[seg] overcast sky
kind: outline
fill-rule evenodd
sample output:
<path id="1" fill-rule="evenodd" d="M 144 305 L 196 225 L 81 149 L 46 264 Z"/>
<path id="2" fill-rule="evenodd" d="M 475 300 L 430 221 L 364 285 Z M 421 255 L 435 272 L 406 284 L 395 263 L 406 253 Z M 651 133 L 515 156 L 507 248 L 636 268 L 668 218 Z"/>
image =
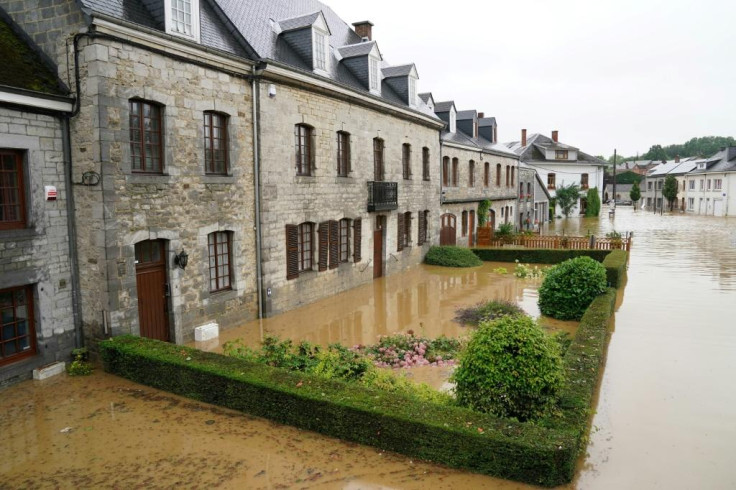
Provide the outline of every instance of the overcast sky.
<path id="1" fill-rule="evenodd" d="M 373 35 L 385 59 L 392 64 L 415 62 L 419 73 L 419 92 L 431 91 L 437 101 L 454 99 L 459 110 L 475 109 L 499 120 L 499 142 L 519 140 L 521 128 L 549 135 L 554 128 L 560 131 L 560 140 L 593 155 L 612 155 L 615 148 L 626 157 L 646 152 L 652 144 L 679 144 L 697 136 L 736 136 L 736 1 L 570 0 L 474 0 L 427 1 L 375 0 L 322 0 L 348 23 L 363 20 L 374 22 Z"/>

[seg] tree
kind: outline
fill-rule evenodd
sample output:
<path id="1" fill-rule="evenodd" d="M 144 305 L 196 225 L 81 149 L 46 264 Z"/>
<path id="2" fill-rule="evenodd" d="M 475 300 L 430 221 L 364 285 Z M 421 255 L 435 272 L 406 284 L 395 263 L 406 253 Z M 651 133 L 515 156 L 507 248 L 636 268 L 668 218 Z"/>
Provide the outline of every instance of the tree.
<path id="1" fill-rule="evenodd" d="M 636 209 L 638 200 L 641 198 L 641 193 L 639 185 L 639 183 L 635 181 L 630 192 L 630 198 L 634 204 L 634 209 Z"/>
<path id="2" fill-rule="evenodd" d="M 594 217 L 598 216 L 600 212 L 601 204 L 600 198 L 597 187 L 595 187 L 588 190 L 587 195 L 587 204 L 585 216 L 588 217 Z"/>
<path id="3" fill-rule="evenodd" d="M 568 217 L 576 205 L 580 195 L 580 190 L 577 184 L 574 183 L 567 186 L 559 186 L 556 190 L 556 202 L 560 207 L 563 214 Z"/>
<path id="4" fill-rule="evenodd" d="M 669 210 L 672 211 L 674 201 L 677 199 L 678 189 L 678 184 L 676 178 L 672 175 L 668 175 L 665 179 L 664 186 L 662 193 L 663 197 L 668 200 L 669 206 Z"/>
<path id="5" fill-rule="evenodd" d="M 642 157 L 643 159 L 648 160 L 660 161 L 667 160 L 667 152 L 663 149 L 661 145 L 657 144 L 650 147 L 649 151 L 645 153 Z"/>

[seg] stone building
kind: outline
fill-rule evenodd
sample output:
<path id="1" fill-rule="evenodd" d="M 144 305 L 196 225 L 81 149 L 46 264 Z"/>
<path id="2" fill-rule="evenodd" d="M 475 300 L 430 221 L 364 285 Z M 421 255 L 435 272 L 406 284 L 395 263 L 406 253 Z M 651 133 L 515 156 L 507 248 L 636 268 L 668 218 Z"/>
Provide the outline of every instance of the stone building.
<path id="1" fill-rule="evenodd" d="M 694 167 L 691 171 L 678 175 L 678 181 L 683 181 L 680 193 L 680 207 L 690 213 L 717 216 L 734 216 L 736 212 L 736 146 L 721 147 L 716 154 L 704 159 L 691 161 Z"/>
<path id="2" fill-rule="evenodd" d="M 495 118 L 487 118 L 474 110 L 458 111 L 453 101 L 435 103 L 431 92 L 421 95 L 433 108 L 435 112 L 447 125 L 441 134 L 442 201 L 440 221 L 440 242 L 444 245 L 474 246 L 477 235 L 478 218 L 477 214 L 478 204 L 486 200 L 492 202 L 487 222 L 494 230 L 501 223 L 513 223 L 518 204 L 516 194 L 518 175 L 518 157 L 497 141 L 497 127 Z"/>
<path id="3" fill-rule="evenodd" d="M 581 191 L 580 197 L 573 210 L 573 214 L 584 214 L 586 207 L 586 194 L 589 188 L 596 188 L 600 199 L 602 198 L 604 176 L 607 162 L 588 154 L 573 146 L 560 142 L 558 130 L 552 131 L 551 138 L 540 134 L 533 134 L 527 138 L 527 130 L 522 128 L 520 141 L 511 142 L 505 145 L 519 156 L 521 162 L 536 170 L 542 180 L 546 185 L 551 198 L 555 197 L 557 187 L 577 184 Z M 562 213 L 558 205 L 554 213 Z"/>
<path id="4" fill-rule="evenodd" d="M 30 377 L 34 369 L 58 361 L 68 361 L 72 350 L 79 343 L 75 304 L 77 290 L 70 229 L 69 212 L 71 202 L 68 149 L 68 116 L 72 109 L 72 100 L 68 95 L 68 90 L 58 79 L 51 63 L 13 21 L 0 10 L 0 52 L 4 56 L 0 73 L 0 385 Z"/>
<path id="5" fill-rule="evenodd" d="M 191 341 L 195 327 L 214 321 L 225 327 L 257 316 L 253 147 L 252 63 L 248 58 L 250 46 L 238 35 L 230 35 L 231 27 L 210 2 L 190 2 L 164 10 L 164 1 L 121 2 L 106 0 L 39 2 L 29 0 L 6 3 L 7 12 L 56 64 L 60 75 L 72 74 L 68 83 L 77 92 L 78 104 L 71 122 L 72 179 L 84 185 L 74 186 L 81 288 L 81 317 L 87 338 L 129 333 L 178 342 Z"/>

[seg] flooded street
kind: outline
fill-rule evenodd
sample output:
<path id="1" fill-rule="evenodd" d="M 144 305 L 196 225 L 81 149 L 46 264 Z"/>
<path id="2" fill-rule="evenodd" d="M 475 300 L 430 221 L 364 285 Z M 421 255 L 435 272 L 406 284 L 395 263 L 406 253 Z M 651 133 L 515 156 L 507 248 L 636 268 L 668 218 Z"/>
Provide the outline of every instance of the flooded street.
<path id="1" fill-rule="evenodd" d="M 627 230 L 635 232 L 627 285 L 615 318 L 588 455 L 572 488 L 589 489 L 654 488 L 736 488 L 736 467 L 733 463 L 736 433 L 736 390 L 732 379 L 736 364 L 736 219 L 687 216 L 659 216 L 620 207 L 615 218 L 558 220 L 555 229 L 571 235 Z M 0 391 L 0 431 L 4 436 L 0 451 L 0 488 L 311 488 L 327 489 L 452 488 L 524 489 L 528 486 L 414 461 L 407 457 L 333 439 L 178 397 L 99 372 L 90 377 L 72 378 L 63 375 L 41 382 L 26 382 Z M 463 335 L 469 330 L 452 321 L 456 308 L 489 299 L 505 299 L 517 302 L 529 313 L 536 316 L 536 283 L 513 278 L 513 264 L 498 264 L 462 271 L 421 266 L 289 313 L 222 333 L 219 342 L 198 346 L 217 351 L 225 340 L 241 338 L 254 346 L 266 333 L 319 343 L 373 343 L 378 335 L 410 330 L 429 337 Z M 416 371 L 415 378 L 426 382 L 443 375 L 439 368 L 434 375 Z M 549 324 L 549 328 L 575 329 L 573 324 Z M 499 266 L 509 269 L 506 276 L 493 271 Z"/>

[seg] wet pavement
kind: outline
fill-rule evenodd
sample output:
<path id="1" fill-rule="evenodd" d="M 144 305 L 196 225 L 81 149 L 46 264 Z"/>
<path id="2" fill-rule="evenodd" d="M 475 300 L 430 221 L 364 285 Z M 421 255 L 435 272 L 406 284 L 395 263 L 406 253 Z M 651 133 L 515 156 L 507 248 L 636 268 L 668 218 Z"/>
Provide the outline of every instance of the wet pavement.
<path id="1" fill-rule="evenodd" d="M 736 467 L 733 463 L 736 435 L 736 390 L 732 379 L 736 364 L 736 220 L 710 217 L 654 215 L 620 207 L 614 220 L 563 219 L 566 234 L 635 231 L 628 281 L 615 320 L 587 457 L 572 488 L 593 489 L 650 488 L 736 488 Z M 413 461 L 406 457 L 352 444 L 181 398 L 98 372 L 91 377 L 71 378 L 64 375 L 41 382 L 26 382 L 0 391 L 0 488 L 352 488 L 530 488 L 523 485 Z M 290 335 L 301 325 L 304 339 L 316 342 L 370 343 L 376 335 L 409 330 L 428 335 L 461 335 L 467 330 L 451 321 L 455 308 L 493 297 L 517 300 L 530 314 L 535 314 L 536 287 L 493 272 L 500 265 L 512 271 L 512 264 L 492 264 L 468 273 L 420 267 L 349 292 L 330 306 L 313 304 L 291 318 L 284 316 L 244 326 L 240 332 L 224 332 L 225 339 L 237 336 L 256 342 L 264 334 Z M 331 321 L 314 321 L 313 329 L 305 328 L 306 321 L 321 316 Z"/>

